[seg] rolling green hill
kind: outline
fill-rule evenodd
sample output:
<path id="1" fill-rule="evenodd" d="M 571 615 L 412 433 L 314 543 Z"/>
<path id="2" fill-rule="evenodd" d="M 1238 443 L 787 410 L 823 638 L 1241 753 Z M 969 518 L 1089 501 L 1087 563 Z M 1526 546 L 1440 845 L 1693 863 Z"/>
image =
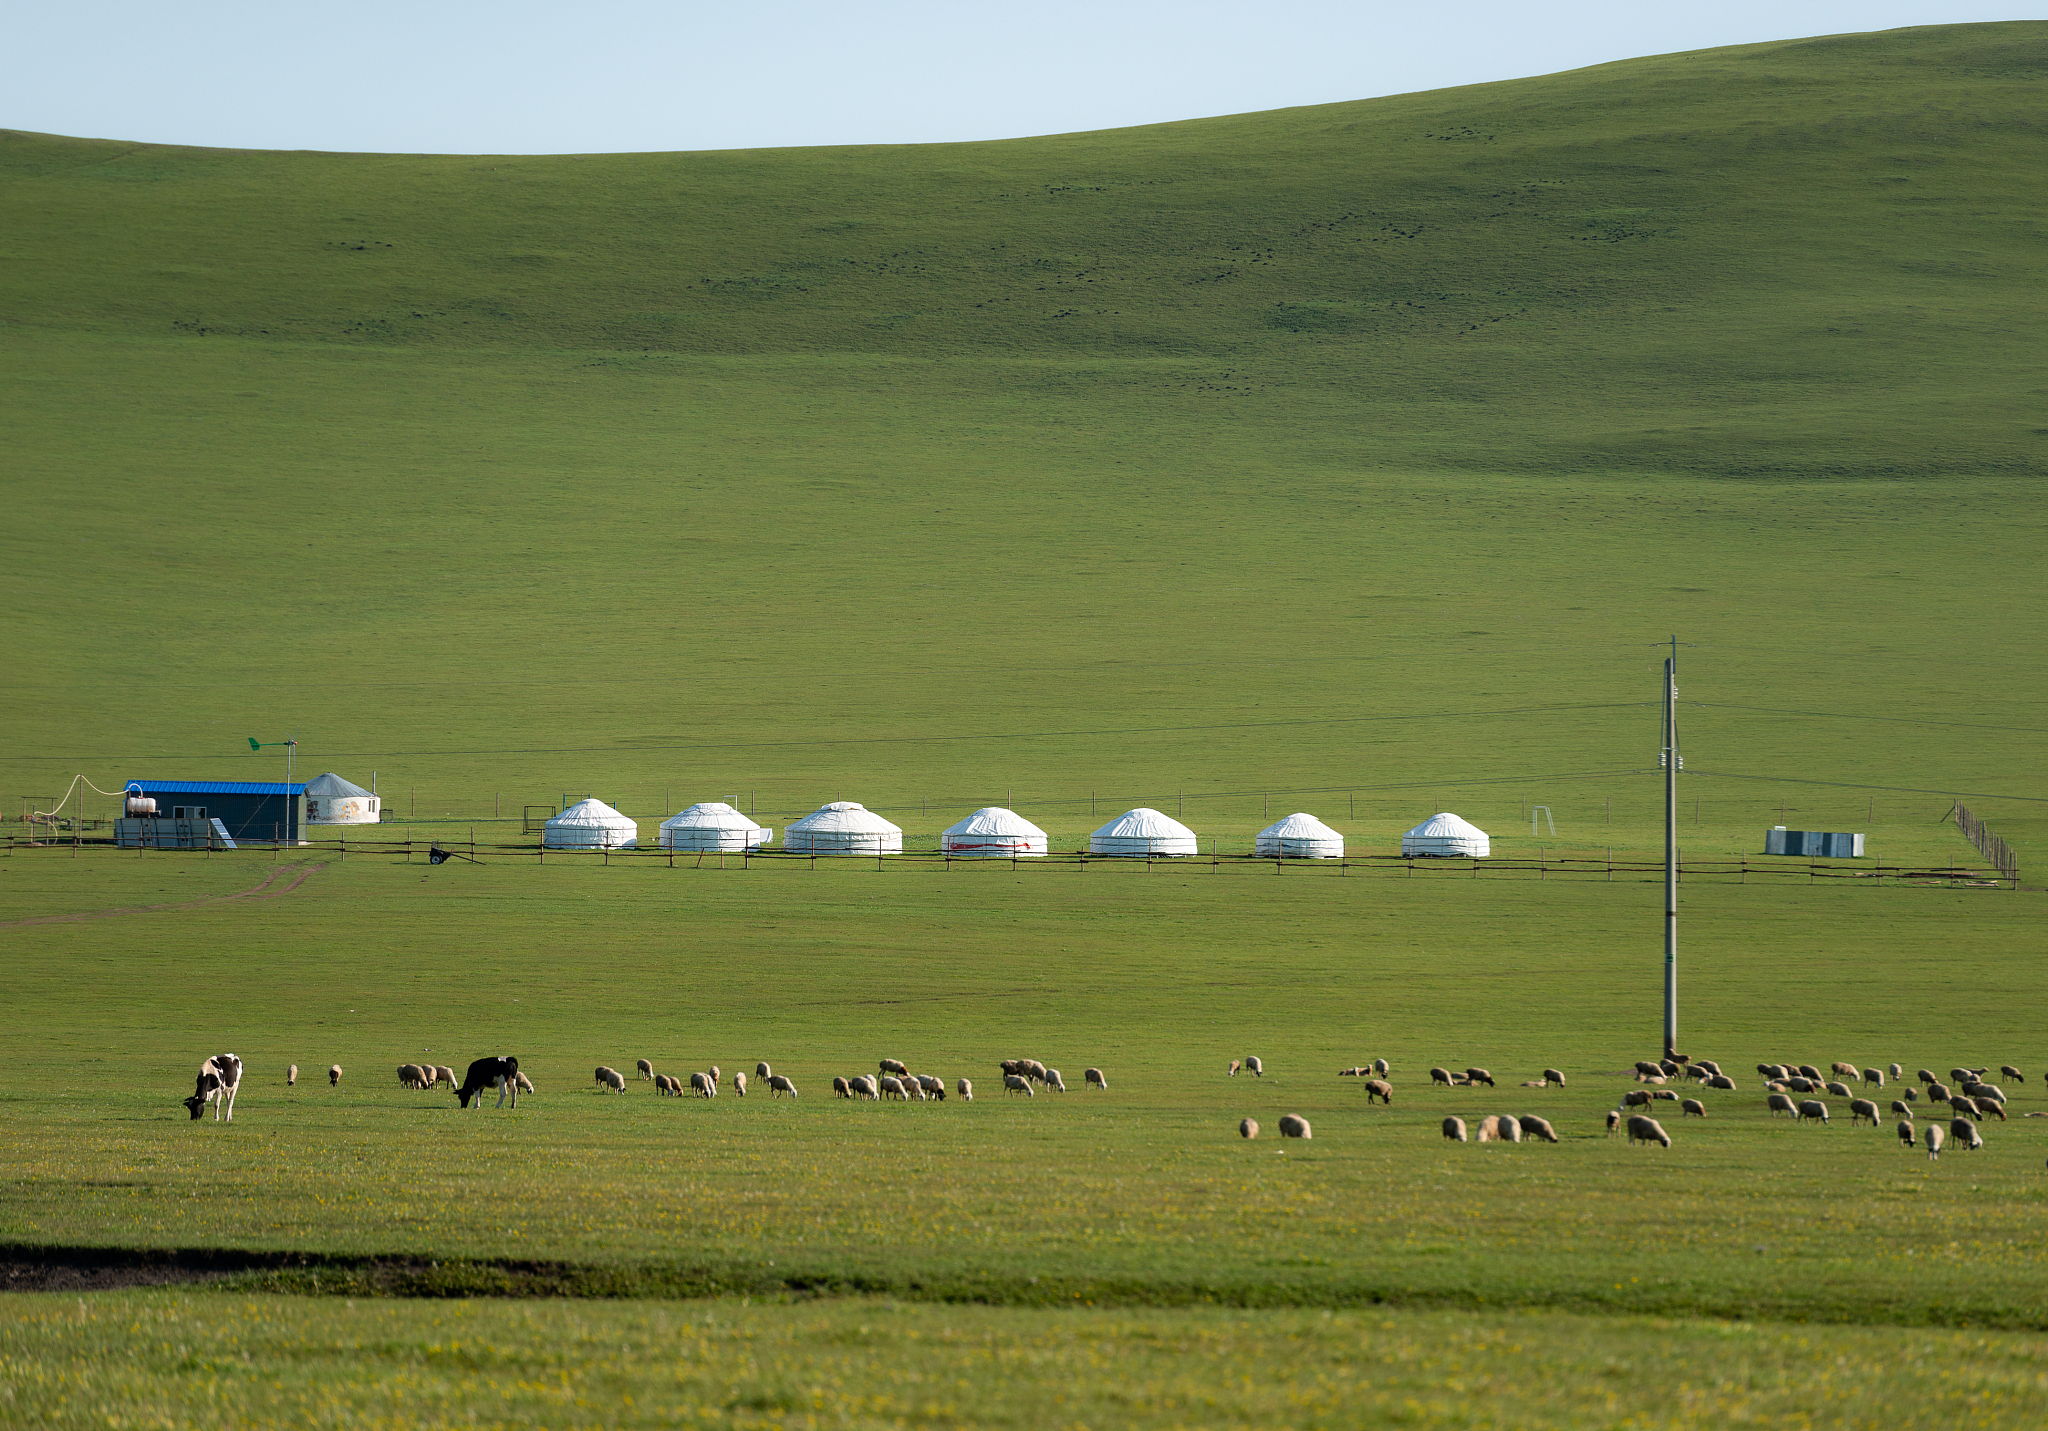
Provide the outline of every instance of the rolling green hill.
<path id="1" fill-rule="evenodd" d="M 1687 639 L 1694 768 L 1908 788 L 1892 813 L 1931 821 L 1949 790 L 2048 795 L 2027 770 L 2043 683 L 2031 570 L 2041 545 L 2044 24 L 1916 29 L 1659 57 L 1527 81 L 1115 132 L 948 146 L 516 159 L 200 151 L 10 133 L 0 145 L 4 363 L 6 653 L 20 701 L 0 749 L 0 796 L 54 794 L 72 775 L 269 774 L 241 740 L 300 731 L 308 760 L 402 792 L 406 811 L 461 818 L 592 791 L 648 816 L 664 801 L 741 793 L 778 812 L 842 795 L 901 812 L 1005 800 L 1079 826 L 1090 790 L 1113 804 L 1238 792 L 1204 809 L 1241 834 L 1261 792 L 1367 788 L 1361 831 L 1397 830 L 1452 781 L 1642 768 L 1655 728 L 1649 698 L 1658 638 Z M 1878 822 L 1869 791 L 1724 782 L 1702 794 L 1744 848 L 1765 812 Z M 1572 812 L 1650 813 L 1647 783 L 1575 780 L 1466 798 L 1484 819 L 1532 798 Z M 2009 837 L 2030 842 L 2029 816 L 1992 812 Z"/>

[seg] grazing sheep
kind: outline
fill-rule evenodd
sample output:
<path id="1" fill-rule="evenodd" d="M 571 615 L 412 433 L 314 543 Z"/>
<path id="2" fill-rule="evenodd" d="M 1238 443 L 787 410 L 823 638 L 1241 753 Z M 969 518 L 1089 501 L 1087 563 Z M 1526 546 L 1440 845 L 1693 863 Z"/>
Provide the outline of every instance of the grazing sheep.
<path id="1" fill-rule="evenodd" d="M 1845 1079 L 1854 1079 L 1860 1077 L 1860 1068 L 1855 1064 L 1838 1061 L 1831 1064 L 1831 1073 Z"/>
<path id="2" fill-rule="evenodd" d="M 1549 1121 L 1541 1117 L 1532 1115 L 1521 1115 L 1518 1121 L 1522 1131 L 1528 1137 L 1554 1144 L 1558 1143 L 1559 1139 Z"/>
<path id="3" fill-rule="evenodd" d="M 1824 1077 L 1817 1067 L 1809 1064 L 1799 1064 L 1796 1071 L 1800 1076 L 1808 1078 L 1816 1083 L 1824 1082 Z"/>
<path id="4" fill-rule="evenodd" d="M 1281 1117 L 1278 1124 L 1280 1135 L 1284 1138 L 1312 1139 L 1313 1135 L 1311 1126 L 1308 1121 L 1295 1114 L 1288 1114 Z"/>
<path id="5" fill-rule="evenodd" d="M 1938 1082 L 1928 1085 L 1927 1096 L 1931 1102 L 1945 1103 L 1950 1100 L 1951 1093 L 1949 1088 Z"/>
<path id="6" fill-rule="evenodd" d="M 1621 1111 L 1617 1109 L 1608 1111 L 1606 1118 L 1606 1136 L 1611 1137 L 1620 1124 L 1621 1116 Z"/>
<path id="7" fill-rule="evenodd" d="M 1623 1095 L 1622 1103 L 1624 1107 L 1647 1107 L 1652 1100 L 1652 1093 L 1648 1090 L 1637 1089 L 1628 1091 Z"/>
<path id="8" fill-rule="evenodd" d="M 1495 1087 L 1495 1080 L 1489 1071 L 1483 1068 L 1474 1067 L 1466 1069 L 1466 1077 L 1471 1084 L 1483 1084 L 1491 1088 Z"/>
<path id="9" fill-rule="evenodd" d="M 1242 1138 L 1249 1139 L 1257 1138 L 1261 1125 L 1254 1119 L 1248 1117 L 1240 1121 L 1239 1131 Z"/>
<path id="10" fill-rule="evenodd" d="M 1263 1077 L 1263 1066 L 1262 1061 L 1257 1055 L 1247 1055 L 1243 1061 L 1243 1068 L 1256 1077 Z M 1283 1118 L 1283 1136 L 1286 1136 L 1284 1126 L 1285 1121 Z"/>
<path id="11" fill-rule="evenodd" d="M 1460 1143 L 1468 1141 L 1466 1124 L 1462 1118 L 1452 1116 L 1442 1119 L 1442 1136 L 1447 1140 Z"/>
<path id="12" fill-rule="evenodd" d="M 1062 1093 L 1067 1091 L 1060 1071 L 1055 1069 L 1047 1069 L 1044 1081 L 1050 1090 Z"/>
<path id="13" fill-rule="evenodd" d="M 717 1085 L 705 1072 L 694 1071 L 689 1075 L 691 1095 L 708 1099 L 716 1096 Z"/>
<path id="14" fill-rule="evenodd" d="M 1452 1076 L 1446 1069 L 1439 1067 L 1433 1067 L 1430 1071 L 1432 1085 L 1452 1086 L 1453 1082 Z"/>
<path id="15" fill-rule="evenodd" d="M 969 1102 L 973 1101 L 974 1096 L 973 1085 L 970 1079 L 960 1076 L 956 1081 L 956 1090 L 962 1101 Z"/>
<path id="16" fill-rule="evenodd" d="M 1853 1094 L 1851 1089 L 1845 1084 L 1839 1081 L 1832 1080 L 1825 1083 L 1823 1091 L 1831 1096 L 1839 1098 L 1851 1098 Z"/>
<path id="17" fill-rule="evenodd" d="M 1974 1100 L 1980 1114 L 1987 1114 L 1997 1117 L 2000 1122 L 2007 1121 L 2007 1115 L 2003 1104 L 1997 1100 L 1986 1098 Z"/>
<path id="18" fill-rule="evenodd" d="M 1794 1075 L 1782 1080 L 1785 1087 L 1792 1092 L 1809 1093 L 1816 1091 L 1817 1085 L 1803 1076 Z"/>
<path id="19" fill-rule="evenodd" d="M 1655 1142 L 1667 1149 L 1672 1146 L 1670 1137 L 1655 1119 L 1640 1115 L 1629 1117 L 1627 1126 L 1628 1140 L 1631 1144 Z"/>
<path id="20" fill-rule="evenodd" d="M 794 1098 L 798 1097 L 798 1091 L 791 1080 L 783 1074 L 770 1074 L 767 1079 L 772 1097 L 785 1093 Z"/>
<path id="21" fill-rule="evenodd" d="M 1902 1100 L 1895 1099 L 1891 1102 L 1889 1111 L 1894 1115 L 1909 1120 L 1914 1117 L 1914 1112 L 1910 1105 Z"/>
<path id="22" fill-rule="evenodd" d="M 1228 1070 L 1228 1076 L 1234 1077 L 1239 1071 L 1241 1067 L 1241 1060 L 1233 1059 L 1230 1063 Z M 1006 1073 L 1009 1071 L 1006 1065 Z"/>
<path id="23" fill-rule="evenodd" d="M 731 1080 L 731 1085 L 736 1095 L 743 1098 L 747 1095 L 747 1077 L 744 1071 L 736 1069 Z"/>
<path id="24" fill-rule="evenodd" d="M 1779 1081 L 1767 1081 L 1764 1086 L 1765 1091 L 1771 1093 L 1783 1093 L 1789 1091 L 1789 1085 Z"/>
<path id="25" fill-rule="evenodd" d="M 428 1086 L 425 1071 L 420 1065 L 409 1063 L 398 1067 L 397 1076 L 402 1086 L 411 1089 L 423 1089 Z"/>
<path id="26" fill-rule="evenodd" d="M 1979 1072 L 1989 1070 L 1976 1070 L 1960 1067 L 1955 1067 L 1950 1070 L 1949 1078 L 1952 1083 L 1959 1085 L 1973 1080 Z"/>
<path id="27" fill-rule="evenodd" d="M 1785 1094 L 1773 1092 L 1767 1099 L 1767 1107 L 1771 1116 L 1776 1116 L 1781 1113 L 1792 1113 L 1796 1115 L 1797 1109 L 1791 1098 Z"/>
<path id="28" fill-rule="evenodd" d="M 1107 1084 L 1106 1077 L 1099 1068 L 1089 1067 L 1084 1072 L 1084 1087 L 1092 1087 L 1107 1091 Z"/>
<path id="29" fill-rule="evenodd" d="M 1678 1092 L 1662 1088 L 1650 1091 L 1651 1100 L 1658 1100 L 1677 1101 L 1679 1097 Z"/>
<path id="30" fill-rule="evenodd" d="M 1775 1080 L 1784 1076 L 1781 1065 L 1760 1063 L 1756 1065 L 1756 1072 L 1762 1077 L 1768 1080 Z"/>
<path id="31" fill-rule="evenodd" d="M 650 1060 L 643 1058 L 636 1061 L 636 1069 L 642 1081 L 651 1081 L 654 1076 L 654 1069 Z"/>
<path id="32" fill-rule="evenodd" d="M 1974 1123 L 1967 1119 L 1953 1119 L 1949 1125 L 1950 1136 L 1967 1150 L 1975 1150 L 1983 1147 L 1983 1137 Z"/>
<path id="33" fill-rule="evenodd" d="M 1882 1089 L 1886 1084 L 1886 1076 L 1884 1071 L 1874 1068 L 1867 1068 L 1862 1071 L 1863 1082 L 1867 1085 Z"/>
<path id="34" fill-rule="evenodd" d="M 1681 1102 L 1681 1115 L 1705 1118 L 1707 1114 L 1706 1108 L 1700 1100 L 1694 1099 L 1686 1099 Z"/>
<path id="35" fill-rule="evenodd" d="M 1858 1098 L 1851 1101 L 1850 1107 L 1852 1127 L 1862 1120 L 1867 1118 L 1874 1128 L 1879 1125 L 1879 1114 L 1876 1104 L 1870 1100 Z"/>
<path id="36" fill-rule="evenodd" d="M 607 1067 L 598 1069 L 596 1080 L 599 1086 L 622 1094 L 626 1093 L 626 1082 L 623 1075 Z"/>
<path id="37" fill-rule="evenodd" d="M 1031 1082 L 1027 1077 L 1019 1074 L 1009 1074 L 1004 1076 L 1005 1092 L 1023 1092 L 1027 1097 L 1035 1095 Z"/>
<path id="38" fill-rule="evenodd" d="M 882 1096 L 885 1100 L 892 1095 L 897 1099 L 907 1101 L 909 1096 L 905 1084 L 902 1079 L 895 1075 L 882 1075 L 877 1082 Z"/>
<path id="39" fill-rule="evenodd" d="M 1375 1099 L 1390 1105 L 1393 1095 L 1393 1086 L 1387 1080 L 1375 1078 L 1366 1082 L 1365 1086 L 1369 1106 Z"/>
<path id="40" fill-rule="evenodd" d="M 755 1077 L 765 1080 L 772 1077 L 772 1069 L 766 1061 L 757 1062 Z"/>
<path id="41" fill-rule="evenodd" d="M 1922 1137 L 1931 1161 L 1938 1160 L 1945 1138 L 1945 1130 L 1938 1124 L 1933 1124 L 1924 1129 Z"/>
<path id="42" fill-rule="evenodd" d="M 1501 1141 L 1517 1144 L 1521 1143 L 1523 1135 L 1522 1127 L 1519 1119 L 1512 1115 L 1500 1115 L 1497 1126 L 1497 1135 Z"/>
<path id="43" fill-rule="evenodd" d="M 1714 1074 L 1707 1081 L 1706 1086 L 1711 1089 L 1719 1091 L 1737 1091 L 1737 1086 L 1731 1078 L 1725 1075 Z"/>
<path id="44" fill-rule="evenodd" d="M 1988 1100 L 2003 1104 L 2007 1099 L 2003 1090 L 1997 1086 L 1976 1082 L 1965 1087 L 1964 1093 L 1981 1103 Z"/>
<path id="45" fill-rule="evenodd" d="M 328 1074 L 331 1087 L 338 1087 L 344 1070 L 337 1064 L 329 1067 Z"/>
<path id="46" fill-rule="evenodd" d="M 1027 1076 L 1040 1083 L 1045 1082 L 1048 1071 L 1047 1067 L 1041 1062 L 1034 1059 L 1027 1059 L 1022 1061 L 1023 1065 L 1022 1070 Z"/>
<path id="47" fill-rule="evenodd" d="M 1702 1068 L 1710 1075 L 1718 1075 L 1723 1071 L 1716 1061 L 1708 1059 L 1694 1060 L 1693 1067 Z"/>
<path id="48" fill-rule="evenodd" d="M 1897 1081 L 1903 1077 L 1903 1068 L 1901 1064 L 1894 1062 L 1889 1065 L 1888 1075 L 1893 1081 Z"/>
<path id="49" fill-rule="evenodd" d="M 1920 1090 L 1911 1086 L 1907 1086 L 1903 1091 L 1904 1100 L 1909 1103 L 1916 1102 L 1920 1096 Z"/>
<path id="50" fill-rule="evenodd" d="M 453 1068 L 449 1066 L 440 1066 L 435 1070 L 438 1082 L 446 1083 L 453 1091 L 458 1085 Z"/>
<path id="51" fill-rule="evenodd" d="M 946 1092 L 943 1080 L 935 1076 L 927 1075 L 917 1075 L 916 1079 L 919 1086 L 928 1096 L 937 1101 L 945 1101 Z"/>
<path id="52" fill-rule="evenodd" d="M 2025 1082 L 2024 1075 L 2014 1066 L 2008 1064 L 2001 1066 L 2000 1071 L 2002 1075 L 2016 1082 Z"/>
<path id="53" fill-rule="evenodd" d="M 848 1079 L 849 1087 L 856 1098 L 862 1098 L 872 1101 L 878 1101 L 880 1096 L 875 1076 L 862 1074 Z"/>
<path id="54" fill-rule="evenodd" d="M 1702 1064 L 1691 1064 L 1685 1070 L 1685 1077 L 1692 1080 L 1703 1082 L 1713 1076 Z"/>
<path id="55" fill-rule="evenodd" d="M 1939 1081 L 1930 1069 L 1922 1068 L 1916 1071 L 1916 1078 L 1920 1083 L 1931 1085 Z"/>
<path id="56" fill-rule="evenodd" d="M 878 1070 L 881 1074 L 892 1074 L 900 1077 L 908 1074 L 907 1066 L 899 1060 L 888 1058 L 884 1058 L 879 1061 Z"/>
<path id="57" fill-rule="evenodd" d="M 1391 1068 L 1388 1060 L 1383 1057 L 1375 1060 L 1372 1065 L 1372 1070 L 1375 1075 L 1382 1078 L 1390 1077 Z M 2013 1077 L 2018 1078 L 2018 1073 L 2009 1071 Z"/>
<path id="58" fill-rule="evenodd" d="M 1915 1131 L 1916 1125 L 1910 1120 L 1900 1120 L 1896 1126 L 1897 1135 L 1903 1147 L 1908 1149 L 1915 1148 Z"/>
<path id="59" fill-rule="evenodd" d="M 1545 1084 L 1554 1084 L 1559 1087 L 1566 1087 L 1566 1078 L 1560 1070 L 1553 1068 L 1545 1068 L 1542 1074 Z"/>
<path id="60" fill-rule="evenodd" d="M 1975 1100 L 1963 1095 L 1958 1094 L 1950 1096 L 1949 1105 L 1952 1113 L 1963 1115 L 1973 1120 L 1981 1120 L 1983 1115 Z"/>
<path id="61" fill-rule="evenodd" d="M 834 1076 L 832 1086 L 835 1097 L 844 1098 L 851 1098 L 853 1094 L 851 1086 L 846 1078 L 842 1076 Z M 736 1075 L 736 1077 L 743 1077 L 743 1075 Z"/>
<path id="62" fill-rule="evenodd" d="M 1634 1071 L 1639 1078 L 1654 1075 L 1660 1075 L 1662 1071 L 1662 1063 L 1640 1060 L 1634 1064 Z"/>
<path id="63" fill-rule="evenodd" d="M 527 1075 L 522 1071 L 514 1071 L 513 1080 L 516 1091 L 530 1094 L 534 1092 L 534 1086 Z"/>
<path id="64" fill-rule="evenodd" d="M 298 1067 L 295 1063 L 288 1067 L 288 1076 L 287 1081 L 288 1087 L 295 1086 L 298 1073 Z"/>
<path id="65" fill-rule="evenodd" d="M 656 1074 L 653 1080 L 656 1096 L 672 1096 L 679 1091 L 673 1079 L 668 1074 Z"/>
<path id="66" fill-rule="evenodd" d="M 1480 1120 L 1476 1129 L 1476 1141 L 1481 1143 L 1493 1141 L 1499 1136 L 1499 1116 L 1489 1116 Z"/>
<path id="67" fill-rule="evenodd" d="M 1796 1122 L 1818 1121 L 1824 1124 L 1830 1124 L 1829 1110 L 1825 1102 L 1818 1100 L 1804 1100 L 1798 1106 Z"/>

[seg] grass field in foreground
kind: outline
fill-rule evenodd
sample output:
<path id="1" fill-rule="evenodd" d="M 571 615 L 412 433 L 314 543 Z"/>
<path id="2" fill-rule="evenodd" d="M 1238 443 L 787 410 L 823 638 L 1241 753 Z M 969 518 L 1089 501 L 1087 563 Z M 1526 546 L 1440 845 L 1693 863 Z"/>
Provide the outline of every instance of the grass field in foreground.
<path id="1" fill-rule="evenodd" d="M 10 1392 L 6 1415 L 55 1428 L 124 1425 L 439 1427 L 444 1426 L 1012 1427 L 1359 1426 L 1503 1428 L 1886 1428 L 2027 1427 L 2048 1418 L 2048 1351 L 2038 1336 L 1983 1331 L 1827 1327 L 1525 1313 L 1150 1311 L 1067 1310 L 1026 1316 L 1000 1309 L 909 1305 L 875 1300 L 752 1306 L 737 1299 L 684 1303 L 354 1303 L 163 1291 L 0 1299 L 0 1381 Z"/>
<path id="2" fill-rule="evenodd" d="M 11 1153 L 0 1230 L 9 1244 L 293 1250 L 358 1258 L 545 1260 L 572 1264 L 564 1287 L 647 1293 L 821 1287 L 1016 1303 L 1436 1303 L 2033 1327 L 2048 1325 L 2048 1127 L 2035 1011 L 2044 992 L 2034 894 L 1921 888 L 1700 886 L 1685 897 L 1683 1041 L 1736 1069 L 1742 1093 L 1710 1096 L 1706 1122 L 1665 1114 L 1676 1148 L 1641 1150 L 1601 1135 L 1631 1061 L 1656 1047 L 1659 952 L 1655 885 L 1225 876 L 1171 869 L 905 871 L 856 862 L 709 876 L 593 863 L 428 868 L 360 858 L 321 869 L 289 897 L 2 931 L 17 1016 L 0 1037 L 0 1127 Z M 1982 1152 L 1929 1160 L 1899 1150 L 1889 1128 L 1802 1128 L 1766 1116 L 1751 1065 L 1766 1058 L 1916 1067 L 2015 1062 L 2031 1073 Z M 81 909 L 180 892 L 158 869 L 273 868 L 264 858 L 18 856 L 7 867 Z M 695 1101 L 593 1092 L 589 1070 L 642 1057 L 671 1072 L 769 1062 L 795 1078 L 803 1098 Z M 458 1114 L 449 1095 L 401 1091 L 396 1064 L 516 1051 L 541 1090 L 513 1111 Z M 973 1105 L 849 1105 L 826 1085 L 887 1055 L 981 1088 Z M 189 1124 L 178 1104 L 200 1051 L 226 1045 L 249 1061 L 249 1081 L 232 1128 Z M 1454 1147 L 1438 1137 L 1441 1116 L 1525 1111 L 1553 1118 L 1561 1146 Z M 1025 1053 L 1063 1068 L 1074 1093 L 1004 1098 L 997 1060 Z M 1337 1068 L 1391 1058 L 1398 1099 L 1378 1109 Z M 1240 1141 L 1238 1118 L 1311 1118 L 1313 1142 Z M 1430 1065 L 1491 1067 L 1499 1090 L 1430 1090 Z M 1270 1075 L 1226 1079 L 1226 1060 L 1254 1051 Z M 1567 1071 L 1565 1091 L 1514 1087 L 1549 1065 Z M 1110 1073 L 1110 1094 L 1079 1089 L 1089 1064 Z M 331 1061 L 349 1070 L 339 1092 L 319 1076 Z"/>

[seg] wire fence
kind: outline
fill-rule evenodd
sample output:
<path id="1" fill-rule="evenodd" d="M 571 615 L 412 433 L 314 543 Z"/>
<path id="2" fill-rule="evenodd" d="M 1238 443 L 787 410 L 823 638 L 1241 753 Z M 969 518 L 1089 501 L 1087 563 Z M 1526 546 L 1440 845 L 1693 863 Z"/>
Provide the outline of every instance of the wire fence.
<path id="1" fill-rule="evenodd" d="M 2001 878 L 2009 880 L 2017 887 L 2018 874 L 2016 853 L 2003 839 L 1991 833 L 1982 820 L 1959 801 L 1954 804 L 1952 813 L 1957 828 L 1973 845 L 1999 871 Z"/>
<path id="2" fill-rule="evenodd" d="M 238 852 L 331 854 L 343 860 L 351 856 L 427 863 L 618 865 L 624 867 L 738 871 L 843 868 L 872 862 L 874 868 L 940 872 L 981 867 L 1085 871 L 1091 868 L 1204 870 L 1209 873 L 1321 874 L 1334 877 L 1630 882 L 1661 882 L 1665 869 L 1662 859 L 1614 857 L 1613 852 L 1501 857 L 1436 857 L 1384 852 L 1329 858 L 1278 857 L 1243 852 L 1164 856 L 1103 855 L 1077 849 L 1037 856 L 966 856 L 935 849 L 836 854 L 750 849 L 715 850 L 620 847 L 568 848 L 477 839 L 473 830 L 467 839 L 369 839 L 337 835 L 331 838 L 239 844 Z M 1680 881 L 1770 885 L 1851 882 L 1968 888 L 2019 888 L 2016 864 L 1985 871 L 1948 864 L 1887 864 L 1880 860 L 1838 860 L 1761 857 L 1687 859 L 1680 855 Z M 6 854 L 40 851 L 135 857 L 228 852 L 222 843 L 119 845 L 102 839 L 32 840 L 9 835 Z"/>

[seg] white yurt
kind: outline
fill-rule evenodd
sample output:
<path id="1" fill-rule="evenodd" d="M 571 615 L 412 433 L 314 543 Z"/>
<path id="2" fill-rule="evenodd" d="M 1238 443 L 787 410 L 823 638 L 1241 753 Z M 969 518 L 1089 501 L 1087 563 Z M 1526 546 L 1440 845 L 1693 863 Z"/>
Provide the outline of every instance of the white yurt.
<path id="1" fill-rule="evenodd" d="M 335 825 L 375 824 L 380 822 L 380 800 L 378 796 L 329 771 L 308 782 L 304 788 L 306 822 L 310 824 Z"/>
<path id="2" fill-rule="evenodd" d="M 704 802 L 695 804 L 663 821 L 659 828 L 659 842 L 662 849 L 696 851 L 743 852 L 774 841 L 773 829 L 757 826 L 752 818 L 724 802 Z"/>
<path id="3" fill-rule="evenodd" d="M 1190 856 L 1199 852 L 1197 838 L 1190 828 L 1158 811 L 1143 807 L 1131 810 L 1094 832 L 1090 839 L 1090 852 L 1094 854 L 1130 857 L 1165 856 Z"/>
<path id="4" fill-rule="evenodd" d="M 1451 812 L 1439 812 L 1404 834 L 1402 840 L 1402 856 L 1449 857 L 1489 857 L 1490 841 L 1486 832 Z"/>
<path id="5" fill-rule="evenodd" d="M 943 830 L 940 843 L 942 854 L 971 857 L 1042 857 L 1048 854 L 1048 837 L 1045 831 L 1013 811 L 1000 807 L 985 807 Z"/>
<path id="6" fill-rule="evenodd" d="M 590 850 L 633 848 L 637 846 L 637 823 L 595 797 L 585 799 L 546 821 L 543 842 L 545 849 Z"/>
<path id="7" fill-rule="evenodd" d="M 900 828 L 855 802 L 835 801 L 822 806 L 811 814 L 791 823 L 785 831 L 783 846 L 785 852 L 803 854 L 846 854 L 869 855 L 902 852 L 902 832 Z"/>
<path id="8" fill-rule="evenodd" d="M 1344 841 L 1342 835 L 1312 815 L 1305 812 L 1295 812 L 1267 827 L 1256 835 L 1255 851 L 1258 856 L 1269 858 L 1341 858 L 1344 853 Z"/>

